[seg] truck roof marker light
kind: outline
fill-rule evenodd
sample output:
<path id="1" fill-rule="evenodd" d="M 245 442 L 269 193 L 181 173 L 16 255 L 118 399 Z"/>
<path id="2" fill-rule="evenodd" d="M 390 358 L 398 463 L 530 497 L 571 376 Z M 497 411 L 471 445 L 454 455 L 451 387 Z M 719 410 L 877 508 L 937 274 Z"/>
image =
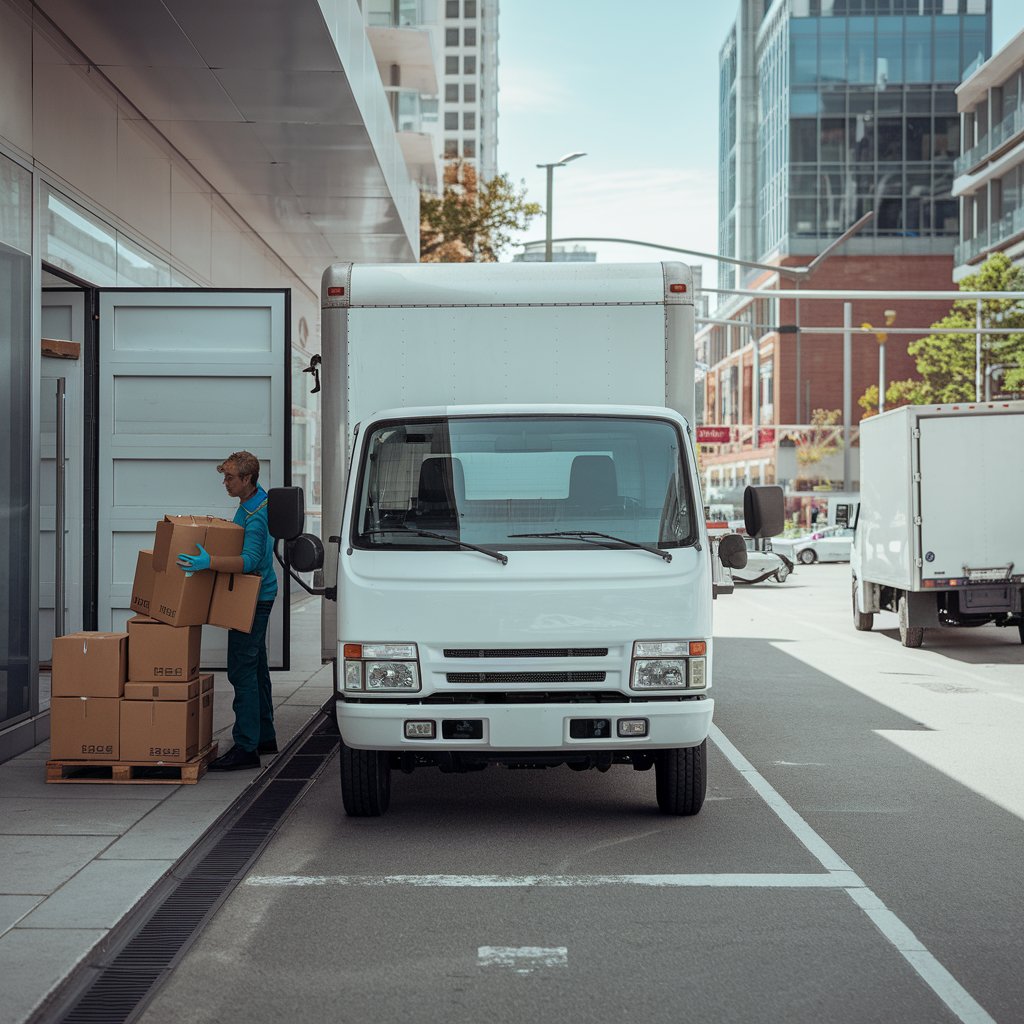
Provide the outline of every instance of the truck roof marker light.
<path id="1" fill-rule="evenodd" d="M 706 641 L 689 641 L 689 655 L 694 657 L 701 656 L 705 656 L 707 652 L 707 645 Z"/>
<path id="2" fill-rule="evenodd" d="M 358 659 L 362 657 L 362 645 L 357 643 L 347 643 L 343 645 L 343 654 L 344 658 L 353 659 Z"/>
<path id="3" fill-rule="evenodd" d="M 346 290 L 344 286 L 329 286 L 327 289 L 327 293 L 329 297 L 340 297 L 345 295 Z"/>
<path id="4" fill-rule="evenodd" d="M 671 283 L 669 286 L 669 292 L 676 294 L 683 294 L 687 292 L 687 285 L 684 283 Z"/>

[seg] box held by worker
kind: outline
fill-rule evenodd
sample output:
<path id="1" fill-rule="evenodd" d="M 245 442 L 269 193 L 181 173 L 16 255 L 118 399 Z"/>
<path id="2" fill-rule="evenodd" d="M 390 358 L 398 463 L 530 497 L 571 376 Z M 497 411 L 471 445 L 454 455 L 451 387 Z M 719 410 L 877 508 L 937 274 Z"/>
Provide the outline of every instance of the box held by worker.
<path id="1" fill-rule="evenodd" d="M 141 615 L 149 615 L 151 601 L 155 578 L 152 550 L 141 550 L 138 554 L 130 606 L 131 610 Z"/>
<path id="2" fill-rule="evenodd" d="M 156 526 L 153 554 L 154 569 L 158 572 L 165 572 L 174 566 L 179 554 L 198 554 L 198 545 L 202 545 L 212 556 L 239 556 L 242 552 L 244 537 L 244 528 L 228 520 L 212 516 L 166 515 Z"/>
<path id="3" fill-rule="evenodd" d="M 154 587 L 149 616 L 163 623 L 179 627 L 200 626 L 206 622 L 215 581 L 216 573 L 207 570 L 189 574 L 172 564 L 168 570 L 155 572 Z"/>
<path id="4" fill-rule="evenodd" d="M 208 624 L 247 633 L 251 631 L 262 580 L 259 574 L 225 573 L 217 572 L 207 619 Z"/>
<path id="5" fill-rule="evenodd" d="M 119 761 L 120 706 L 122 701 L 116 697 L 52 697 L 50 707 L 50 759 L 97 761 Z"/>
<path id="6" fill-rule="evenodd" d="M 128 681 L 135 682 L 178 680 L 183 682 L 192 679 L 198 675 L 200 664 L 201 626 L 197 625 L 181 628 L 167 624 L 151 617 L 136 615 L 126 623 L 129 638 L 128 653 Z"/>
<path id="7" fill-rule="evenodd" d="M 127 675 L 128 655 L 128 632 L 101 632 L 82 631 L 54 638 L 52 645 L 51 697 L 93 697 L 116 698 L 122 696 Z"/>
<path id="8" fill-rule="evenodd" d="M 184 701 L 156 700 L 125 700 L 120 702 L 120 760 L 127 762 L 157 762 L 183 763 L 196 756 L 199 748 L 199 697 Z"/>

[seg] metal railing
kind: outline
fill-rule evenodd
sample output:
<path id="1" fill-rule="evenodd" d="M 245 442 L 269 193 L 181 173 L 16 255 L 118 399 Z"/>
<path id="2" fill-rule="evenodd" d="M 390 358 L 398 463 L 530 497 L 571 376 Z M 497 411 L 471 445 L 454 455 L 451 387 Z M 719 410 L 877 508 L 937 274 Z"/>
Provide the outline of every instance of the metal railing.
<path id="1" fill-rule="evenodd" d="M 1000 122 L 973 146 L 954 161 L 954 176 L 963 175 L 984 161 L 998 148 L 1024 131 L 1024 109 L 1018 108 Z"/>

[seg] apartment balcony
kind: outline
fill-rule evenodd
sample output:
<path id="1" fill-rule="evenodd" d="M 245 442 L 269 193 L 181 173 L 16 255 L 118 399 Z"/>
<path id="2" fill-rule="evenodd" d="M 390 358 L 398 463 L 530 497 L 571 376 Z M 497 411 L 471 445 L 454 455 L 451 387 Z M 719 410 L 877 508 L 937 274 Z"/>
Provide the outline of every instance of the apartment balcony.
<path id="1" fill-rule="evenodd" d="M 973 147 L 968 150 L 954 161 L 954 176 L 959 177 L 964 174 L 972 172 L 989 160 L 999 156 L 1024 134 L 1024 109 L 1017 109 L 997 125 Z"/>
<path id="2" fill-rule="evenodd" d="M 1024 235 L 1024 207 L 1012 211 L 993 223 L 985 234 L 973 239 L 957 244 L 954 250 L 954 266 L 960 266 L 978 261 L 984 255 L 1004 248 L 1009 244 Z"/>
<path id="3" fill-rule="evenodd" d="M 398 140 L 411 176 L 421 188 L 435 190 L 440 179 L 439 170 L 438 101 L 436 97 L 425 97 L 416 89 L 388 87 L 385 91 L 394 122 Z"/>
<path id="4" fill-rule="evenodd" d="M 434 95 L 439 93 L 440 52 L 435 0 L 369 0 L 365 6 L 366 32 L 383 82 L 387 85 L 399 86 Z"/>

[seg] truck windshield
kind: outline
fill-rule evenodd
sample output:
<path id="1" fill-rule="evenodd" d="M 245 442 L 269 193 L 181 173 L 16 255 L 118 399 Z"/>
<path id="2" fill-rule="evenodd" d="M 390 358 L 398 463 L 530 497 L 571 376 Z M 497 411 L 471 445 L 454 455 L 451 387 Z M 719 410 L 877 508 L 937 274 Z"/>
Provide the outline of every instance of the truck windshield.
<path id="1" fill-rule="evenodd" d="M 459 549 L 438 539 L 414 534 L 413 530 L 432 532 L 505 551 L 562 548 L 595 549 L 593 541 L 576 534 L 597 533 L 628 542 L 670 548 L 695 543 L 698 508 L 692 496 L 678 427 L 670 421 L 651 418 L 556 416 L 518 417 L 457 417 L 375 423 L 368 433 L 358 480 L 358 498 L 353 525 L 353 545 L 359 548 Z"/>

